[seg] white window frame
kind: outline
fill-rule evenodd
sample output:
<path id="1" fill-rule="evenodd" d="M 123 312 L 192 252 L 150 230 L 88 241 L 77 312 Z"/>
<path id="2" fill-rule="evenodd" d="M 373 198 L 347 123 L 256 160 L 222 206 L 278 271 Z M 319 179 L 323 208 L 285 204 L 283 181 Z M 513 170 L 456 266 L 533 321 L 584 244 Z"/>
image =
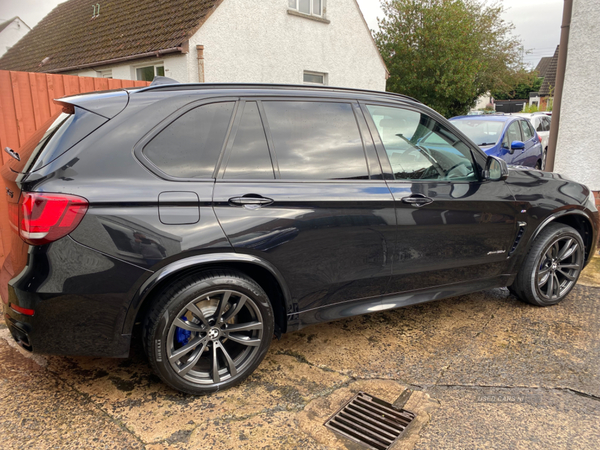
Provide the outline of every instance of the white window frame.
<path id="1" fill-rule="evenodd" d="M 319 86 L 328 85 L 328 75 L 327 73 L 312 71 L 305 70 L 304 72 L 303 70 L 303 84 L 310 85 L 317 85 Z M 305 75 L 309 75 L 322 76 L 323 78 L 323 83 L 317 83 L 305 81 L 304 78 Z"/>
<path id="2" fill-rule="evenodd" d="M 288 5 L 289 9 L 296 11 L 301 14 L 304 14 L 312 16 L 320 17 L 324 17 L 325 5 L 325 0 L 320 0 L 320 12 L 314 12 L 313 10 L 314 4 L 314 0 L 309 0 L 310 9 L 310 13 L 306 13 L 299 10 L 299 0 L 288 0 Z"/>
<path id="3" fill-rule="evenodd" d="M 112 73 L 112 69 L 108 69 L 104 70 L 101 70 L 97 71 L 97 77 L 102 78 L 107 78 L 111 79 L 113 78 Z"/>
<path id="4" fill-rule="evenodd" d="M 166 72 L 164 61 L 158 61 L 160 62 L 150 63 L 140 64 L 133 66 L 132 65 L 133 74 L 132 79 L 140 81 L 138 78 L 138 69 L 142 69 L 148 67 L 153 67 L 154 71 L 154 77 L 158 76 L 157 72 L 157 68 L 159 67 L 163 67 L 163 74 L 167 73 Z"/>

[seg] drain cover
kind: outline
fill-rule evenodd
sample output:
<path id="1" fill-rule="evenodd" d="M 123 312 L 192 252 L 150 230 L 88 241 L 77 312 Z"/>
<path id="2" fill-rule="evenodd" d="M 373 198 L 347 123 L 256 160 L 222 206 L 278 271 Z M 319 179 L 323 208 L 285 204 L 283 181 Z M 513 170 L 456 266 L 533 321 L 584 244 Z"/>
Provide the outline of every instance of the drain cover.
<path id="1" fill-rule="evenodd" d="M 386 450 L 398 439 L 415 417 L 414 413 L 395 407 L 391 404 L 360 391 L 345 405 L 326 422 L 325 426 L 333 431 L 346 437 L 355 442 L 363 444 L 374 450 Z"/>

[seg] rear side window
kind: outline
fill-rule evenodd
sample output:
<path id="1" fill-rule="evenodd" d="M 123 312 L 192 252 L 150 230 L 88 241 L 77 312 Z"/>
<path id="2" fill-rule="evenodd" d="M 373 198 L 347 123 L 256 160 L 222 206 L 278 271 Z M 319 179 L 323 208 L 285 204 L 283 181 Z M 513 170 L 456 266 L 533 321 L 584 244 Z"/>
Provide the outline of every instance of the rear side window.
<path id="1" fill-rule="evenodd" d="M 281 179 L 317 180 L 369 179 L 369 175 L 362 141 L 351 103 L 288 101 L 265 101 L 263 103 L 272 137 L 280 173 Z"/>
<path id="2" fill-rule="evenodd" d="M 551 121 L 552 120 L 548 117 L 542 117 L 544 123 L 544 127 L 543 131 L 550 131 Z"/>
<path id="3" fill-rule="evenodd" d="M 241 120 L 233 143 L 225 171 L 224 176 L 225 179 L 273 179 L 275 178 L 266 138 L 258 107 L 256 102 L 247 102 L 244 107 Z"/>
<path id="4" fill-rule="evenodd" d="M 234 102 L 224 102 L 204 105 L 189 111 L 178 118 L 165 128 L 144 147 L 143 153 L 151 162 L 168 175 L 180 178 L 211 178 L 221 151 L 229 125 L 233 110 Z"/>
<path id="5" fill-rule="evenodd" d="M 539 117 L 535 119 L 537 122 L 536 131 L 538 132 L 547 131 L 546 126 L 546 124 L 543 117 Z"/>

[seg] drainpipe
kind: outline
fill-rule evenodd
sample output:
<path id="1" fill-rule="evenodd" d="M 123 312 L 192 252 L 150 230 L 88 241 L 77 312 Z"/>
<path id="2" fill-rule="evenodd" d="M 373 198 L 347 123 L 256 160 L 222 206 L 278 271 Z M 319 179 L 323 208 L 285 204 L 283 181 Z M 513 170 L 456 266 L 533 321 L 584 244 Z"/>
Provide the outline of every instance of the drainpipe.
<path id="1" fill-rule="evenodd" d="M 196 45 L 197 52 L 198 66 L 198 80 L 201 84 L 205 82 L 204 75 L 204 46 L 202 45 Z"/>
<path id="2" fill-rule="evenodd" d="M 562 93 L 564 83 L 568 46 L 569 32 L 572 14 L 572 8 L 573 0 L 564 0 L 564 4 L 559 51 L 552 114 L 552 124 L 550 132 L 545 170 L 549 171 L 553 171 L 555 162 L 556 148 L 560 123 L 560 113 Z"/>

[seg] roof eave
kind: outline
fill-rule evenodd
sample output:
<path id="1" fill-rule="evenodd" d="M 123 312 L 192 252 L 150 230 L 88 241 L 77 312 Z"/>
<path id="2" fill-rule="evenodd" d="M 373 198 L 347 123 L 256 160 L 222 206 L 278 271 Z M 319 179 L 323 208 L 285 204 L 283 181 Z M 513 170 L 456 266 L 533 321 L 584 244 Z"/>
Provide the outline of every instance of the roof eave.
<path id="1" fill-rule="evenodd" d="M 164 49 L 138 54 L 115 58 L 107 60 L 92 62 L 78 65 L 47 70 L 41 70 L 46 73 L 57 73 L 66 72 L 113 64 L 151 57 L 159 57 L 168 54 L 179 53 L 188 54 L 189 44 L 187 40 L 181 44 L 181 46 Z"/>

